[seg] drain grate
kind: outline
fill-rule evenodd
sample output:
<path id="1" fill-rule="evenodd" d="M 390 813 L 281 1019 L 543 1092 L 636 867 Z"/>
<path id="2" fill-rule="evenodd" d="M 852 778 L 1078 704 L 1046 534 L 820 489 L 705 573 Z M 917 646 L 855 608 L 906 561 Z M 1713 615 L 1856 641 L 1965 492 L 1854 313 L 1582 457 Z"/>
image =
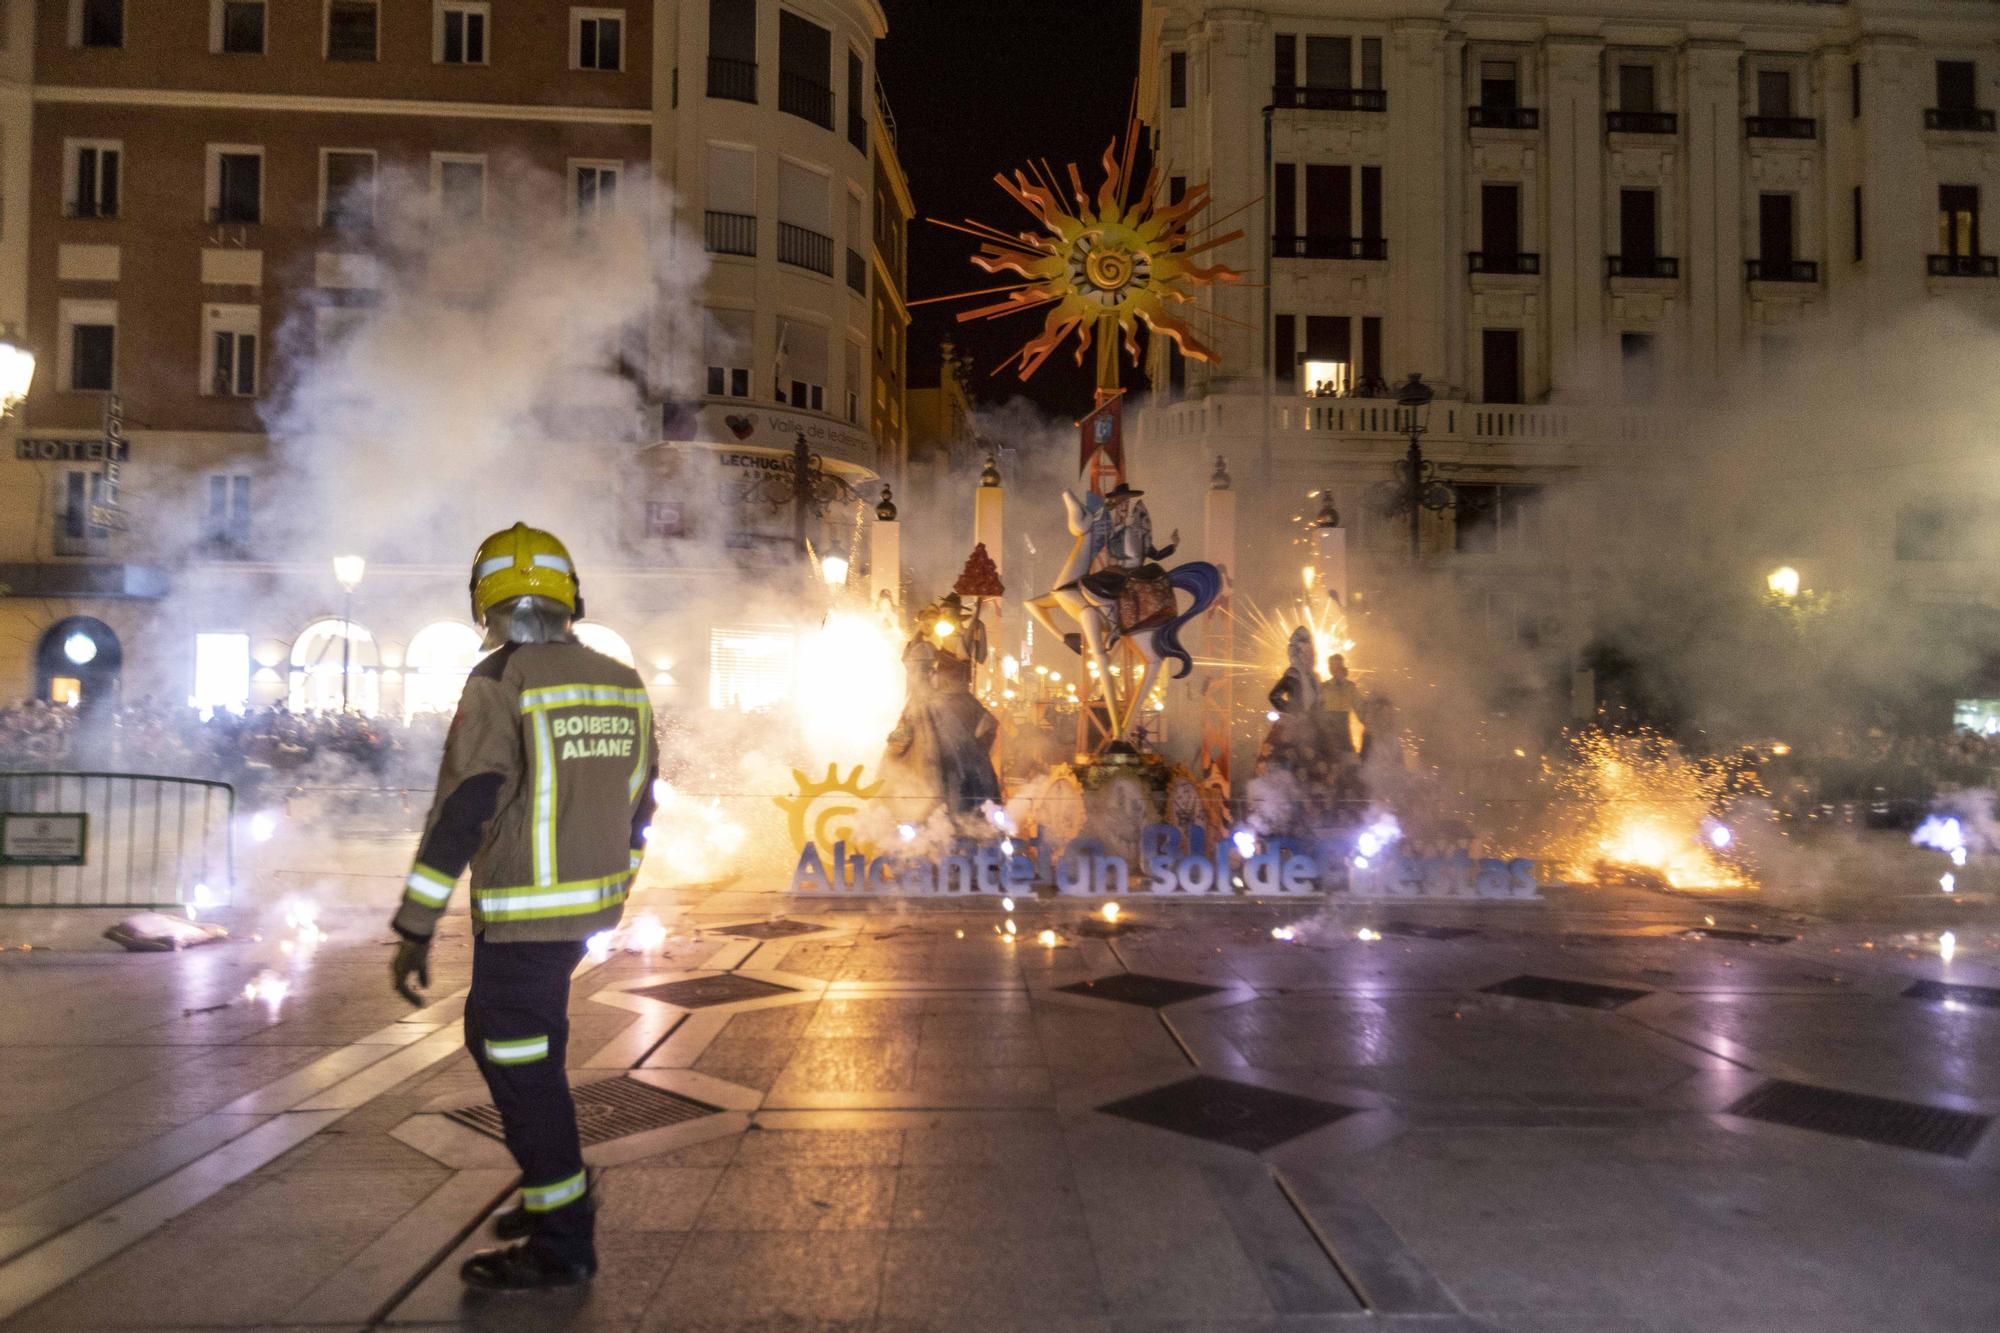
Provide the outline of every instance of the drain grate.
<path id="1" fill-rule="evenodd" d="M 1379 927 L 1379 934 L 1386 936 L 1447 941 L 1480 934 L 1477 928 L 1422 924 L 1398 921 L 1393 921 Z"/>
<path id="2" fill-rule="evenodd" d="M 1682 932 L 1683 937 L 1694 940 L 1707 939 L 1758 944 L 1782 944 L 1792 942 L 1799 937 L 1793 935 L 1766 933 L 1757 931 L 1710 927 L 1688 928 Z"/>
<path id="3" fill-rule="evenodd" d="M 1482 993 L 1606 1010 L 1620 1007 L 1652 993 L 1646 990 L 1532 975 L 1521 975 L 1481 989 Z"/>
<path id="4" fill-rule="evenodd" d="M 1990 1008 L 2000 1008 L 2000 989 L 1963 984 L 1923 980 L 1914 983 L 1901 994 L 1905 997 L 1930 1001 L 1955 1002 Z"/>
<path id="5" fill-rule="evenodd" d="M 786 919 L 777 919 L 730 926 L 707 928 L 709 933 L 763 940 L 770 940 L 826 931 L 827 927 Z"/>
<path id="6" fill-rule="evenodd" d="M 573 1087 L 580 1141 L 586 1148 L 635 1134 L 691 1121 L 721 1112 L 721 1108 L 621 1076 Z M 503 1142 L 505 1135 L 497 1107 L 489 1103 L 447 1111 L 447 1117 Z"/>
<path id="7" fill-rule="evenodd" d="M 1110 938 L 1135 933 L 1147 929 L 1145 925 L 1124 920 L 1108 921 L 1099 916 L 1093 915 L 1083 919 L 1076 925 L 1076 934 L 1083 937 L 1098 938 Z"/>
<path id="8" fill-rule="evenodd" d="M 1136 973 L 1121 973 L 1106 977 L 1059 987 L 1059 991 L 1156 1009 L 1219 992 L 1224 988 L 1200 983 Z"/>
<path id="9" fill-rule="evenodd" d="M 1728 1108 L 1730 1114 L 1759 1121 L 1953 1157 L 1967 1157 L 1991 1121 L 1991 1117 L 1892 1099 L 1775 1080 L 1765 1083 Z"/>
<path id="10" fill-rule="evenodd" d="M 697 1009 L 795 993 L 796 989 L 732 973 L 724 973 L 711 976 L 681 980 L 631 990 L 627 993 L 657 1000 L 688 1009 Z"/>
<path id="11" fill-rule="evenodd" d="M 1203 1074 L 1102 1106 L 1100 1112 L 1252 1152 L 1263 1152 L 1351 1115 L 1357 1109 Z"/>

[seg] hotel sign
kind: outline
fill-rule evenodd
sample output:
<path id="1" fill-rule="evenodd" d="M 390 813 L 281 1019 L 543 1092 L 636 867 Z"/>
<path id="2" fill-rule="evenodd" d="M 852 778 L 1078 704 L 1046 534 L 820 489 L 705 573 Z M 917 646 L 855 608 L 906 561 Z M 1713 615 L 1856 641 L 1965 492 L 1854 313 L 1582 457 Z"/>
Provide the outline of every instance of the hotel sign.
<path id="1" fill-rule="evenodd" d="M 129 442 L 121 435 L 115 443 L 105 438 L 72 439 L 68 438 L 21 438 L 16 441 L 16 461 L 94 463 L 129 462 Z"/>

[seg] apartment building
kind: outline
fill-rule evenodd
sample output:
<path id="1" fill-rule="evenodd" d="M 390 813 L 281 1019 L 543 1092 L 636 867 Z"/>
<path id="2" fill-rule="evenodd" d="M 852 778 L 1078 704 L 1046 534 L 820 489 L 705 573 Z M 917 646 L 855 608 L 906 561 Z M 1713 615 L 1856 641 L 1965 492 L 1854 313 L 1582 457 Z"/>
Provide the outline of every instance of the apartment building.
<path id="1" fill-rule="evenodd" d="M 1141 415 L 1140 440 L 1197 439 L 1310 518 L 1305 491 L 1330 485 L 1349 534 L 1356 590 L 1383 592 L 1411 566 L 1408 514 L 1383 512 L 1381 490 L 1408 449 L 1407 416 L 1380 394 L 1417 372 L 1436 390 L 1422 447 L 1447 488 L 1417 518 L 1422 559 L 1464 585 L 1499 621 L 1527 623 L 1577 590 L 1578 571 L 1563 568 L 1562 519 L 1545 504 L 1546 483 L 1586 466 L 1632 456 L 1669 437 L 1677 403 L 1754 392 L 1816 336 L 1852 337 L 1924 302 L 2000 317 L 2000 276 L 1982 206 L 2000 197 L 2000 7 L 1971 0 L 1606 4 L 1557 12 L 1517 0 L 1251 3 L 1220 9 L 1175 0 L 1144 5 L 1141 102 L 1174 183 L 1207 181 L 1252 239 L 1222 253 L 1248 280 L 1204 294 L 1198 325 L 1220 363 L 1186 363 L 1168 346 L 1153 350 L 1154 407 Z M 1896 517 L 1886 505 L 1877 547 L 1888 565 Z"/>
<path id="2" fill-rule="evenodd" d="M 268 470 L 269 425 L 306 332 L 337 337 L 379 303 L 378 200 L 388 178 L 426 182 L 439 216 L 475 220 L 527 204 L 523 182 L 556 180 L 579 228 L 656 178 L 679 210 L 664 244 L 706 270 L 700 319 L 660 317 L 635 378 L 652 427 L 551 444 L 630 448 L 634 491 L 606 516 L 630 568 L 599 560 L 593 585 L 625 621 L 590 627 L 599 643 L 701 696 L 708 663 L 657 638 L 678 587 L 649 557 L 700 520 L 728 529 L 728 546 L 750 555 L 789 549 L 792 523 L 757 487 L 804 433 L 829 473 L 871 497 L 880 462 L 871 286 L 878 176 L 901 183 L 875 92 L 873 49 L 887 29 L 875 0 L 654 0 L 608 5 L 478 0 L 42 0 L 8 5 L 0 65 L 0 321 L 22 332 L 40 358 L 32 397 L 7 423 L 0 487 L 0 697 L 116 692 L 230 707 L 274 701 L 398 712 L 448 706 L 476 649 L 464 620 L 460 550 L 372 560 L 362 592 L 340 589 L 320 553 L 270 541 L 288 496 Z M 80 626 L 103 643 L 94 677 L 60 653 Z M 899 249 L 889 274 L 891 310 L 901 310 Z M 690 488 L 707 485 L 720 468 L 722 502 Z M 908 217 L 907 186 L 890 199 Z"/>

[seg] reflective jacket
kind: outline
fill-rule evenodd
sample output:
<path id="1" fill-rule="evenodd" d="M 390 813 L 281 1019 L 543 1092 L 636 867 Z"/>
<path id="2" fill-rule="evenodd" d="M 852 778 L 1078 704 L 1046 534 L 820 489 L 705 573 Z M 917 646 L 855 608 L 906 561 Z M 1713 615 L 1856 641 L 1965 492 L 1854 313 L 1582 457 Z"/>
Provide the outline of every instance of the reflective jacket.
<path id="1" fill-rule="evenodd" d="M 492 942 L 580 940 L 616 926 L 644 850 L 644 836 L 653 813 L 657 760 L 649 701 L 637 673 L 616 661 L 572 640 L 538 645 L 506 644 L 472 669 L 446 741 L 436 796 L 393 926 L 408 938 L 430 937 L 462 871 L 470 865 L 473 927 Z"/>

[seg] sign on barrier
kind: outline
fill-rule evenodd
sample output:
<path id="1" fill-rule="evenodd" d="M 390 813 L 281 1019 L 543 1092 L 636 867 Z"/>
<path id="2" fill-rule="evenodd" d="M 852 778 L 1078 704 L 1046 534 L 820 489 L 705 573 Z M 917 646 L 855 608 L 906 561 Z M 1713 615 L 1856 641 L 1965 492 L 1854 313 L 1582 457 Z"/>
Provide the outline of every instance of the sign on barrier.
<path id="1" fill-rule="evenodd" d="M 86 864 L 88 817 L 87 813 L 19 814 L 0 812 L 0 864 L 46 866 Z"/>
<path id="2" fill-rule="evenodd" d="M 0 907 L 148 907 L 228 904 L 233 890 L 235 790 L 227 783 L 205 779 L 103 772 L 0 772 Z"/>

